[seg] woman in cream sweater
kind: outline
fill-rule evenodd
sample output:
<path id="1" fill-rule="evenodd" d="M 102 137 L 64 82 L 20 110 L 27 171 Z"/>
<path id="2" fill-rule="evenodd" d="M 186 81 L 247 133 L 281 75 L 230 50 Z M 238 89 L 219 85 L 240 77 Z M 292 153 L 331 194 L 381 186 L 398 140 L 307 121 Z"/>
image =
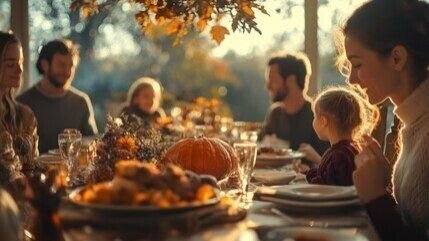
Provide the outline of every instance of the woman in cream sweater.
<path id="1" fill-rule="evenodd" d="M 371 103 L 380 103 L 389 98 L 395 105 L 395 113 L 401 120 L 404 125 L 401 131 L 402 138 L 401 149 L 398 159 L 393 167 L 388 162 L 382 152 L 379 144 L 369 136 L 365 136 L 366 142 L 362 151 L 355 158 L 357 169 L 353 174 L 353 180 L 359 195 L 366 207 L 369 215 L 382 240 L 427 240 L 426 230 L 429 229 L 429 80 L 428 76 L 429 52 L 429 4 L 418 0 L 374 0 L 366 3 L 357 9 L 347 21 L 342 30 L 344 39 L 343 44 L 344 53 L 348 60 L 349 72 L 349 80 L 351 84 L 357 84 L 367 92 Z M 386 187 L 391 181 L 393 185 L 393 196 L 386 192 Z"/>

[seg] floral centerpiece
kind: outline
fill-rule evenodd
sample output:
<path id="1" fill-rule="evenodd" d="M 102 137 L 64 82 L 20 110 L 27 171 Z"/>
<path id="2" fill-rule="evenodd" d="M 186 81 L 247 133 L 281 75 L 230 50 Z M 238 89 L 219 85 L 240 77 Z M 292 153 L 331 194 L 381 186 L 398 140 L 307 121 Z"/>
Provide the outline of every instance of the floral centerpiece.
<path id="1" fill-rule="evenodd" d="M 113 178 L 115 166 L 116 163 L 125 160 L 135 160 L 143 162 L 156 162 L 160 159 L 168 145 L 163 139 L 159 131 L 147 125 L 138 118 L 129 118 L 126 116 L 120 116 L 119 118 L 115 118 L 108 116 L 104 135 L 96 141 L 97 154 L 90 172 L 88 182 L 92 183 L 109 180 Z"/>

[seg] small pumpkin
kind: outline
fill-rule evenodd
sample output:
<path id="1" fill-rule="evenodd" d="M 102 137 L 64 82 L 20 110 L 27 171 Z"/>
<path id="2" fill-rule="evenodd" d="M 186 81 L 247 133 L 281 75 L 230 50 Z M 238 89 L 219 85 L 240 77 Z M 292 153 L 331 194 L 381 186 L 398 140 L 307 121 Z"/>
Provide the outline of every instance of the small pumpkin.
<path id="1" fill-rule="evenodd" d="M 192 171 L 199 174 L 207 174 L 212 175 L 218 179 L 222 179 L 233 170 L 237 163 L 237 156 L 233 148 L 225 142 L 217 138 L 196 137 L 194 138 L 189 138 L 181 140 L 168 149 L 162 161 L 164 164 L 173 163 L 181 166 L 185 169 Z"/>

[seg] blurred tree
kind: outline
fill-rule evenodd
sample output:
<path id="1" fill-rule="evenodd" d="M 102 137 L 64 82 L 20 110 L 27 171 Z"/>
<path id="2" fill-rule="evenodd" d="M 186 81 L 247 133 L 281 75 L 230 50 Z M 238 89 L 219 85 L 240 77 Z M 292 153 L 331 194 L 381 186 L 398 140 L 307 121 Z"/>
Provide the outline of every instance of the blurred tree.
<path id="1" fill-rule="evenodd" d="M 231 27 L 233 31 L 251 32 L 253 30 L 261 33 L 255 21 L 255 14 L 254 10 L 258 10 L 263 13 L 269 15 L 264 7 L 260 4 L 261 0 L 241 0 L 237 1 L 219 0 L 198 0 L 188 1 L 166 0 L 159 1 L 143 0 L 128 0 L 132 8 L 137 10 L 135 17 L 137 22 L 146 36 L 155 39 L 159 37 L 154 28 L 161 28 L 163 33 L 165 33 L 169 36 L 174 36 L 174 45 L 179 44 L 184 36 L 188 34 L 190 28 L 202 32 L 211 25 L 210 33 L 213 39 L 219 44 L 223 41 L 225 35 L 230 31 L 218 22 L 227 15 L 231 18 Z M 73 0 L 70 7 L 74 11 L 80 8 L 83 18 L 99 14 L 119 2 L 114 0 Z"/>
<path id="2" fill-rule="evenodd" d="M 235 119 L 245 121 L 263 121 L 269 106 L 269 100 L 268 93 L 265 89 L 264 84 L 264 75 L 267 56 L 259 56 L 255 53 L 252 53 L 246 56 L 241 56 L 237 55 L 233 52 L 229 52 L 224 58 L 225 62 L 230 66 L 231 70 L 237 79 L 237 85 L 227 85 L 228 93 L 226 100 L 229 104 Z"/>
<path id="3" fill-rule="evenodd" d="M 36 50 L 41 45 L 55 38 L 65 37 L 71 39 L 80 45 L 80 55 L 81 59 L 73 85 L 87 92 L 93 101 L 98 125 L 102 128 L 104 123 L 106 105 L 112 106 L 112 102 L 119 103 L 125 100 L 126 92 L 133 81 L 142 76 L 149 76 L 159 79 L 170 97 L 170 104 L 179 99 L 191 101 L 198 96 L 205 96 L 209 98 L 219 98 L 223 97 L 218 90 L 227 83 L 234 85 L 234 77 L 230 71 L 228 66 L 218 59 L 211 57 L 210 53 L 214 46 L 207 38 L 201 36 L 195 31 L 190 31 L 184 44 L 173 48 L 174 38 L 165 36 L 155 43 L 151 40 L 143 37 L 140 29 L 136 26 L 133 14 L 127 14 L 131 11 L 126 3 L 116 5 L 84 21 L 79 20 L 79 12 L 71 12 L 68 6 L 70 1 L 49 0 L 45 1 L 30 1 L 30 13 L 32 20 L 30 24 L 34 57 L 33 61 L 38 58 Z M 34 71 L 32 76 L 37 76 Z"/>
<path id="4" fill-rule="evenodd" d="M 230 105 L 235 118 L 241 120 L 263 120 L 269 104 L 267 92 L 264 88 L 264 70 L 269 53 L 287 48 L 299 50 L 303 49 L 302 0 L 283 0 L 277 10 L 270 10 L 270 14 L 282 14 L 291 22 L 275 27 L 283 29 L 284 33 L 274 36 L 271 43 L 262 51 L 254 51 L 245 56 L 231 53 L 222 58 L 216 58 L 210 55 L 216 44 L 210 40 L 209 27 L 214 24 L 207 22 L 207 31 L 202 35 L 198 30 L 198 20 L 196 32 L 189 29 L 181 44 L 176 47 L 171 47 L 175 40 L 174 34 L 169 37 L 162 33 L 162 27 L 151 27 L 153 33 L 160 38 L 155 42 L 142 35 L 140 24 L 136 24 L 135 16 L 139 12 L 127 1 L 120 1 L 84 21 L 80 17 L 80 11 L 71 12 L 70 8 L 71 0 L 47 0 L 43 1 L 29 1 L 31 21 L 30 25 L 31 35 L 32 60 L 37 59 L 37 51 L 42 44 L 57 37 L 69 37 L 81 45 L 81 62 L 73 85 L 89 93 L 95 106 L 98 124 L 102 129 L 106 107 L 112 101 L 114 106 L 125 99 L 126 92 L 133 81 L 142 76 L 149 76 L 160 80 L 166 92 L 165 105 L 173 105 L 178 100 L 190 101 L 197 96 L 204 96 L 208 98 L 219 98 Z M 332 47 L 327 48 L 325 42 L 332 43 L 332 26 L 337 24 L 340 15 L 336 11 L 353 0 L 319 0 L 319 15 L 329 20 L 329 25 L 324 20 L 319 22 L 322 55 L 320 77 L 335 83 L 343 83 L 344 79 L 336 71 L 332 58 L 335 54 Z M 0 9 L 7 9 L 8 1 L 0 0 Z M 33 79 L 39 78 L 33 68 Z"/>

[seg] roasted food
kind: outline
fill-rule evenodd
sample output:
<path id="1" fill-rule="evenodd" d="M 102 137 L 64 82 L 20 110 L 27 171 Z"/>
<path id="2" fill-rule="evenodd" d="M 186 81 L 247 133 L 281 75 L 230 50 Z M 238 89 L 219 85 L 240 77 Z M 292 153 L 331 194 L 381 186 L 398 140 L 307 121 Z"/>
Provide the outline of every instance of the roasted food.
<path id="1" fill-rule="evenodd" d="M 203 203 L 212 198 L 216 197 L 216 186 L 212 184 L 213 177 L 202 177 L 190 171 L 185 171 L 178 166 L 171 164 L 166 165 L 162 171 L 157 168 L 154 164 L 148 163 L 142 163 L 135 160 L 123 161 L 116 164 L 116 173 L 112 181 L 100 183 L 88 186 L 82 190 L 79 194 L 74 197 L 75 201 L 91 203 L 115 205 L 152 205 L 161 207 L 182 206 L 194 203 Z"/>

